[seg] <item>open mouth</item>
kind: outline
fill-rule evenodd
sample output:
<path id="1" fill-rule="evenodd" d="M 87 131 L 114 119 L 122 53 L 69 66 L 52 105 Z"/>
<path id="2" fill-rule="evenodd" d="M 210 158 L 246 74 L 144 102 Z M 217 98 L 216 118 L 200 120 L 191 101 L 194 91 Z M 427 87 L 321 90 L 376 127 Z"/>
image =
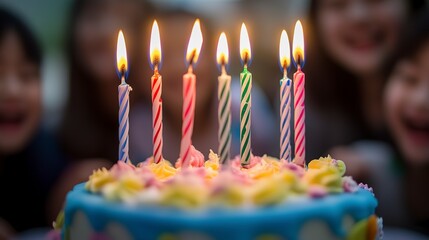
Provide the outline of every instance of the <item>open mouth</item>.
<path id="1" fill-rule="evenodd" d="M 372 49 L 376 47 L 381 44 L 384 40 L 385 38 L 385 33 L 384 35 L 382 31 L 357 31 L 361 33 L 354 33 L 345 35 L 344 38 L 345 43 L 352 48 L 361 51 L 367 51 Z"/>
<path id="2" fill-rule="evenodd" d="M 403 118 L 403 123 L 407 131 L 408 135 L 412 140 L 414 143 L 419 144 L 428 144 L 428 148 L 429 146 L 429 121 L 418 121 L 413 119 L 407 118 Z"/>
<path id="3" fill-rule="evenodd" d="M 4 113 L 0 112 L 0 130 L 5 131 L 15 131 L 19 129 L 23 124 L 26 118 L 24 113 L 16 113 L 12 114 L 8 113 Z"/>

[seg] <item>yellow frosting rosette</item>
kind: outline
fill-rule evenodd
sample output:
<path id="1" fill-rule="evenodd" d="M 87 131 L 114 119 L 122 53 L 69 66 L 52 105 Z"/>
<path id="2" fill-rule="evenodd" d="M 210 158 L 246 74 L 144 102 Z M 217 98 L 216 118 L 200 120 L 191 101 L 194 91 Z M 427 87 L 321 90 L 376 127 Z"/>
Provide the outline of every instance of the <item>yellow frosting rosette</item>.
<path id="1" fill-rule="evenodd" d="M 225 184 L 219 187 L 213 191 L 210 197 L 210 200 L 213 205 L 216 205 L 233 207 L 241 206 L 245 202 L 248 197 L 247 189 L 240 185 L 235 183 L 231 183 L 229 184 Z"/>
<path id="2" fill-rule="evenodd" d="M 252 202 L 256 205 L 269 205 L 281 203 L 287 197 L 291 190 L 295 189 L 298 181 L 297 176 L 292 172 L 288 170 L 284 170 L 266 178 L 262 179 L 256 183 L 252 190 Z"/>
<path id="3" fill-rule="evenodd" d="M 170 162 L 164 159 L 162 159 L 162 161 L 158 163 L 154 163 L 152 160 L 148 166 L 148 169 L 155 175 L 156 179 L 163 181 L 167 180 L 174 176 L 176 174 L 177 170 L 178 169 L 174 168 Z"/>
<path id="4" fill-rule="evenodd" d="M 314 169 L 320 169 L 324 167 L 331 167 L 336 169 L 342 177 L 344 175 L 346 170 L 346 166 L 343 161 L 334 159 L 329 155 L 326 157 L 321 157 L 318 159 L 313 160 L 308 164 L 308 168 L 309 170 Z"/>
<path id="5" fill-rule="evenodd" d="M 206 170 L 206 178 L 211 179 L 215 178 L 218 175 L 220 168 L 219 158 L 217 154 L 216 154 L 211 150 L 210 150 L 209 154 L 209 158 L 206 162 L 205 160 L 204 166 Z"/>
<path id="6" fill-rule="evenodd" d="M 130 201 L 144 188 L 144 184 L 139 175 L 130 171 L 128 174 L 124 174 L 115 181 L 107 184 L 101 190 L 106 199 L 114 201 Z"/>
<path id="7" fill-rule="evenodd" d="M 259 163 L 256 164 L 250 168 L 246 169 L 247 168 L 242 168 L 242 172 L 243 171 L 251 178 L 257 180 L 270 177 L 279 172 L 280 168 L 280 163 L 277 159 L 264 155 L 261 159 Z"/>
<path id="8" fill-rule="evenodd" d="M 342 184 L 342 177 L 346 170 L 345 165 L 341 160 L 336 160 L 329 157 L 322 157 L 316 160 L 311 161 L 308 165 L 308 169 L 306 173 L 303 178 L 304 183 L 306 183 L 309 187 L 313 187 L 313 186 L 325 188 L 329 192 L 334 193 L 343 191 Z"/>
<path id="9" fill-rule="evenodd" d="M 196 183 L 192 183 L 192 181 L 180 181 L 180 180 L 169 184 L 163 189 L 161 197 L 160 204 L 164 205 L 177 207 L 179 208 L 192 209 L 197 208 L 201 206 L 208 201 L 208 192 L 207 188 L 205 188 L 203 184 Z"/>
<path id="10" fill-rule="evenodd" d="M 91 176 L 90 174 L 89 180 L 86 182 L 85 187 L 88 190 L 92 192 L 97 193 L 101 192 L 101 189 L 107 184 L 114 182 L 115 180 L 111 172 L 105 168 L 100 168 L 102 169 L 94 170 L 92 174 Z"/>

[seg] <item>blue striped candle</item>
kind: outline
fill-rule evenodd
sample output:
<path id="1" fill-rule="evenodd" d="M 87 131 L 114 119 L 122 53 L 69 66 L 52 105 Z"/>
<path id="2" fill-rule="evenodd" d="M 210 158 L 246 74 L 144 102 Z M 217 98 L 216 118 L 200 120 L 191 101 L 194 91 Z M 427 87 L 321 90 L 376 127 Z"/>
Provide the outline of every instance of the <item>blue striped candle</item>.
<path id="1" fill-rule="evenodd" d="M 287 70 L 289 66 L 291 61 L 290 56 L 290 46 L 287 34 L 284 29 L 281 34 L 280 42 L 279 47 L 279 59 L 280 67 L 283 73 L 283 77 L 280 81 L 280 145 L 280 158 L 289 162 L 291 161 L 291 132 L 290 128 L 291 118 L 291 92 L 292 84 L 291 80 L 287 76 Z"/>
<path id="2" fill-rule="evenodd" d="M 120 161 L 129 162 L 129 156 L 128 152 L 129 148 L 129 113 L 129 92 L 133 89 L 125 82 L 125 77 L 128 69 L 126 49 L 125 40 L 122 31 L 119 31 L 117 45 L 117 60 L 116 58 L 117 66 L 117 70 L 120 75 L 121 83 L 118 87 L 119 99 L 119 149 L 118 160 Z"/>
<path id="3" fill-rule="evenodd" d="M 129 103 L 129 92 L 131 91 L 131 87 L 125 82 L 125 76 L 121 76 L 121 83 L 118 87 L 119 97 L 119 158 L 117 158 L 121 161 L 128 162 L 129 160 Z"/>

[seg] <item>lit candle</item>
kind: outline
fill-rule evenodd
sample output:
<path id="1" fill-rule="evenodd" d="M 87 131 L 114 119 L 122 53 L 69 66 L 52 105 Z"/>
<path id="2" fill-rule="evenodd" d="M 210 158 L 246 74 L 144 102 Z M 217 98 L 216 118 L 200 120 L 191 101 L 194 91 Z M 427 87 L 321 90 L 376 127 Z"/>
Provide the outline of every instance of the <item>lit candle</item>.
<path id="1" fill-rule="evenodd" d="M 228 62 L 229 57 L 229 53 L 226 35 L 222 32 L 219 38 L 217 49 L 217 62 L 221 68 L 221 74 L 218 78 L 218 98 L 219 102 L 218 107 L 218 117 L 219 125 L 218 134 L 219 146 L 218 151 L 220 158 L 221 163 L 225 162 L 226 160 L 230 158 L 231 132 L 231 113 L 230 109 L 231 105 L 230 90 L 231 80 L 231 76 L 226 74 L 226 65 Z"/>
<path id="2" fill-rule="evenodd" d="M 188 167 L 190 164 L 190 152 L 192 144 L 191 140 L 193 131 L 195 109 L 196 89 L 196 77 L 193 73 L 193 64 L 197 62 L 201 48 L 203 40 L 200 24 L 199 20 L 197 19 L 194 24 L 191 35 L 188 45 L 186 56 L 186 60 L 189 65 L 187 73 L 183 75 L 183 98 L 182 131 L 182 135 L 180 152 L 180 156 L 182 163 L 182 167 Z"/>
<path id="3" fill-rule="evenodd" d="M 290 64 L 290 49 L 289 42 L 287 34 L 284 29 L 281 34 L 280 42 L 279 47 L 279 58 L 281 69 L 283 73 L 283 77 L 280 81 L 280 145 L 280 158 L 289 162 L 291 161 L 291 155 L 290 132 L 291 110 L 291 80 L 287 76 L 287 70 Z"/>
<path id="4" fill-rule="evenodd" d="M 251 52 L 250 43 L 246 27 L 244 22 L 241 27 L 240 38 L 240 53 L 241 59 L 243 63 L 244 68 L 240 75 L 241 94 L 240 111 L 240 151 L 241 163 L 244 168 L 250 164 L 251 152 L 251 129 L 250 131 L 251 123 L 251 97 L 252 79 L 252 75 L 247 68 L 250 63 L 251 57 Z"/>
<path id="5" fill-rule="evenodd" d="M 132 89 L 126 82 L 126 78 L 128 67 L 127 60 L 127 56 L 125 42 L 123 33 L 119 30 L 117 45 L 117 70 L 120 75 L 121 83 L 118 87 L 119 97 L 119 157 L 119 161 L 129 162 L 129 156 L 128 152 L 129 148 L 129 139 L 128 135 L 129 129 L 129 117 L 128 119 L 129 111 L 129 93 Z"/>
<path id="6" fill-rule="evenodd" d="M 305 61 L 304 50 L 304 39 L 302 26 L 300 21 L 297 21 L 294 31 L 293 48 L 293 58 L 297 68 L 297 72 L 293 74 L 294 92 L 294 127 L 295 135 L 294 139 L 295 143 L 295 157 L 294 162 L 301 166 L 305 166 L 305 74 L 301 71 Z"/>
<path id="7" fill-rule="evenodd" d="M 154 74 L 151 78 L 152 107 L 153 138 L 153 157 L 155 163 L 160 163 L 163 158 L 162 154 L 163 146 L 163 128 L 162 117 L 163 119 L 162 110 L 162 77 L 158 72 L 162 57 L 159 30 L 156 19 L 153 24 L 151 35 L 150 48 L 150 59 L 151 65 L 154 71 Z"/>

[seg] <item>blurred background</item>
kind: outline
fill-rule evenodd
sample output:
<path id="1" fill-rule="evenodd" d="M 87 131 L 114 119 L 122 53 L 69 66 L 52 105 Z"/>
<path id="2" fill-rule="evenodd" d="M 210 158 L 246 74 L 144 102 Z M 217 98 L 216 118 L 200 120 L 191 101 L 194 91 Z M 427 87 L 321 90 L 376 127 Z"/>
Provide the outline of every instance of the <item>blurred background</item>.
<path id="1" fill-rule="evenodd" d="M 255 78 L 264 90 L 272 96 L 278 93 L 273 91 L 277 85 L 277 78 L 282 77 L 278 65 L 278 41 L 282 29 L 286 29 L 291 38 L 295 20 L 304 19 L 307 1 L 277 0 L 271 0 L 266 2 L 256 1 L 225 0 L 217 1 L 177 0 L 163 0 L 161 1 L 147 1 L 160 8 L 179 9 L 192 12 L 202 17 L 202 26 L 206 18 L 211 20 L 214 30 L 212 35 L 215 39 L 213 49 L 216 45 L 218 34 L 224 30 L 230 39 L 231 63 L 230 74 L 240 73 L 240 66 L 238 44 L 239 31 L 242 22 L 247 23 L 251 37 L 253 50 L 263 53 L 253 59 L 255 66 L 254 72 L 265 65 L 273 71 L 272 75 L 278 77 L 274 79 Z M 73 0 L 56 1 L 44 0 L 36 2 L 29 0 L 21 0 L 15 1 L 1 0 L 0 3 L 2 7 L 11 11 L 24 21 L 35 33 L 44 51 L 42 72 L 44 93 L 43 97 L 44 111 L 44 122 L 49 128 L 58 125 L 59 118 L 68 96 L 68 70 L 66 50 L 68 28 L 71 8 L 73 4 Z M 144 24 L 148 31 L 146 36 L 148 40 L 152 21 L 157 17 L 150 13 L 145 13 L 152 16 Z M 265 44 L 264 38 L 255 36 L 266 36 L 273 39 L 271 44 Z M 141 54 L 147 55 L 149 50 L 147 43 Z M 190 29 L 183 29 L 183 35 L 190 35 Z M 261 64 L 266 58 L 271 64 Z M 149 68 L 149 66 L 140 66 L 144 68 Z M 183 65 L 184 72 L 187 69 Z M 232 38 L 236 42 L 231 42 Z M 212 63 L 215 64 L 215 58 Z"/>
<path id="2" fill-rule="evenodd" d="M 239 154 L 239 74 L 242 69 L 239 52 L 239 38 L 241 23 L 246 22 L 252 49 L 252 62 L 248 69 L 253 73 L 252 106 L 252 150 L 255 155 L 279 156 L 279 82 L 283 75 L 279 65 L 279 40 L 282 29 L 287 31 L 291 47 L 295 22 L 299 19 L 303 22 L 305 43 L 306 103 L 307 161 L 329 154 L 346 162 L 348 175 L 373 187 L 380 204 L 377 211 L 386 225 L 386 239 L 429 239 L 429 189 L 429 75 L 429 20 L 426 0 L 165 0 L 13 0 L 0 0 L 0 186 L 10 198 L 0 198 L 0 239 L 43 236 L 62 206 L 65 195 L 76 183 L 86 180 L 93 169 L 110 166 L 117 161 L 118 123 L 117 87 L 119 81 L 115 68 L 116 41 L 119 28 L 124 31 L 130 65 L 128 83 L 132 86 L 130 120 L 130 158 L 135 165 L 152 155 L 152 125 L 150 78 L 153 73 L 148 60 L 150 32 L 153 20 L 157 19 L 160 29 L 163 57 L 162 61 L 164 121 L 164 157 L 174 164 L 178 156 L 181 135 L 182 75 L 186 72 L 185 51 L 194 20 L 200 17 L 204 39 L 200 58 L 195 68 L 197 79 L 197 102 L 193 143 L 205 156 L 211 148 L 217 152 L 217 77 L 220 73 L 215 57 L 218 38 L 223 31 L 227 34 L 230 56 L 227 72 L 232 76 L 232 156 Z M 25 184 L 19 189 L 9 181 L 18 177 Z M 287 71 L 291 79 L 296 68 L 292 65 Z M 28 196 L 34 196 L 33 205 L 28 205 Z"/>

